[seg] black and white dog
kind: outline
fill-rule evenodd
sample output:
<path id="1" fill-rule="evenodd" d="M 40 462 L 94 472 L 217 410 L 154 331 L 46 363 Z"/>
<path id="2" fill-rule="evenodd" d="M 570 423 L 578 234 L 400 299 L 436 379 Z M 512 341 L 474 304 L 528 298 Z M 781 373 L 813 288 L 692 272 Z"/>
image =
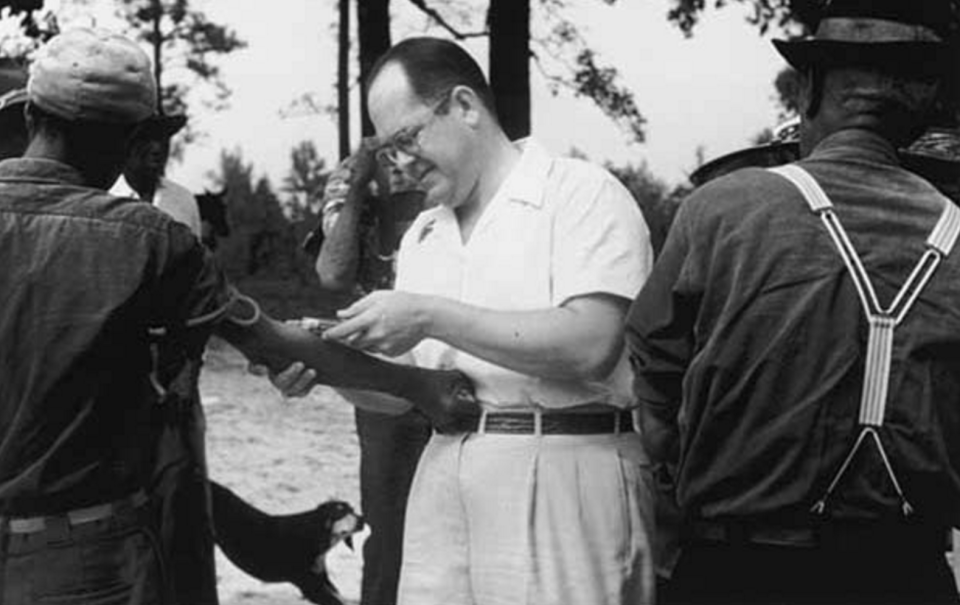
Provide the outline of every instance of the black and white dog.
<path id="1" fill-rule="evenodd" d="M 326 553 L 342 539 L 352 549 L 352 535 L 364 528 L 364 520 L 347 503 L 334 500 L 326 502 L 311 510 L 290 515 L 270 515 L 251 506 L 230 490 L 214 482 L 210 482 L 216 543 L 232 563 L 245 572 L 265 582 L 290 582 L 300 589 L 305 599 L 320 605 L 343 605 L 343 599 L 329 578 L 325 562 Z"/>

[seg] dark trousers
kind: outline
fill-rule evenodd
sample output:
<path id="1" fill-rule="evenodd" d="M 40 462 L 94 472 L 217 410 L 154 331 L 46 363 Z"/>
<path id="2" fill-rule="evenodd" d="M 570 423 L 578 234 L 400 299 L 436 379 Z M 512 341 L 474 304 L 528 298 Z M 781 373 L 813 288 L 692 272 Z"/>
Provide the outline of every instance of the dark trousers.
<path id="1" fill-rule="evenodd" d="M 658 598 L 660 605 L 697 604 L 742 604 L 791 605 L 834 604 L 907 605 L 960 604 L 954 579 L 945 557 L 945 534 L 912 535 L 903 531 L 839 533 L 812 547 L 775 546 L 746 543 L 739 544 L 698 541 L 685 543 L 672 578 Z"/>
<path id="2" fill-rule="evenodd" d="M 205 452 L 205 418 L 197 387 L 199 364 L 185 368 L 182 383 L 177 385 L 186 395 L 175 395 L 174 389 L 159 410 L 161 428 L 158 442 L 156 466 L 150 490 L 156 503 L 154 525 L 158 530 L 165 568 L 165 581 L 168 601 L 180 605 L 218 605 L 214 551 L 214 537 Z"/>
<path id="3" fill-rule="evenodd" d="M 160 605 L 164 603 L 163 570 L 156 535 L 146 522 L 144 512 L 131 512 L 70 527 L 64 516 L 49 524 L 48 529 L 28 534 L 6 533 L 6 528 L 0 530 L 0 602 L 4 605 L 33 605 L 37 603 L 80 605 Z"/>
<path id="4" fill-rule="evenodd" d="M 364 546 L 364 563 L 361 601 L 362 605 L 391 605 L 395 603 L 401 563 L 404 521 L 407 499 L 418 461 L 432 430 L 426 418 L 417 412 L 409 412 L 398 417 L 356 409 L 356 422 L 360 445 L 360 479 L 362 512 L 370 527 L 371 533 Z"/>

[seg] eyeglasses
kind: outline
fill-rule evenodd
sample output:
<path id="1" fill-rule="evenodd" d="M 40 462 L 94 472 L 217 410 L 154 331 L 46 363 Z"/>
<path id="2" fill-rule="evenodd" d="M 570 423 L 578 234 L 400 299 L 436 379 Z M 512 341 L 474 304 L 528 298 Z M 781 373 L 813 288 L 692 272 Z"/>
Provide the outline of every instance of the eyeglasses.
<path id="1" fill-rule="evenodd" d="M 420 124 L 404 127 L 392 135 L 376 149 L 375 156 L 382 165 L 399 165 L 399 153 L 417 156 L 422 150 L 422 134 L 440 115 L 445 114 L 449 106 L 452 89 L 444 93 L 441 99 L 432 107 L 430 116 Z"/>

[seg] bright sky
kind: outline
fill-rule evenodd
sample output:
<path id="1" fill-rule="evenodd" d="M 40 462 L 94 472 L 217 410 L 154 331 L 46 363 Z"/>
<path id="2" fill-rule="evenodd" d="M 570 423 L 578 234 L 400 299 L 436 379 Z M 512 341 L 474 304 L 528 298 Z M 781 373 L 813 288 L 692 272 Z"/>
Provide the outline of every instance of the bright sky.
<path id="1" fill-rule="evenodd" d="M 628 138 L 586 98 L 574 98 L 568 91 L 552 97 L 537 69 L 533 67 L 533 135 L 559 154 L 577 148 L 596 161 L 611 160 L 618 164 L 647 162 L 654 174 L 675 184 L 695 166 L 697 146 L 703 146 L 707 158 L 739 148 L 763 128 L 775 125 L 773 78 L 784 64 L 766 37 L 745 22 L 746 11 L 737 4 L 706 15 L 690 40 L 664 18 L 671 0 L 620 0 L 611 6 L 599 0 L 573 0 L 574 20 L 603 62 L 619 69 L 622 83 L 633 91 L 640 111 L 648 119 L 646 144 L 628 144 Z M 210 184 L 209 173 L 217 168 L 220 150 L 239 148 L 258 174 L 266 174 L 276 186 L 290 168 L 289 152 L 299 141 L 312 140 L 329 165 L 336 162 L 337 146 L 335 116 L 328 114 L 283 118 L 279 112 L 303 93 L 314 92 L 324 104 L 336 104 L 336 0 L 194 0 L 190 3 L 216 21 L 230 25 L 250 45 L 219 61 L 226 82 L 233 90 L 229 109 L 216 113 L 195 110 L 195 124 L 209 136 L 188 148 L 182 162 L 170 167 L 170 175 L 196 191 Z M 404 0 L 393 0 L 394 39 L 423 32 L 444 35 Z M 467 46 L 482 65 L 486 65 L 486 45 L 481 41 Z M 359 126 L 353 125 L 354 141 L 359 135 Z M 481 12 L 474 22 L 483 23 Z M 434 0 L 442 11 L 444 2 Z"/>

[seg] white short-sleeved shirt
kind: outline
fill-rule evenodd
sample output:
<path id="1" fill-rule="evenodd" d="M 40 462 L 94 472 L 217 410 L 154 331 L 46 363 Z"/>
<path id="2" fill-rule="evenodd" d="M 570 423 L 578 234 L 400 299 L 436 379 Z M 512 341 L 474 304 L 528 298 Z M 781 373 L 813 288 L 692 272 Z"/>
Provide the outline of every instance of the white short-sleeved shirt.
<path id="1" fill-rule="evenodd" d="M 164 177 L 161 177 L 151 203 L 177 221 L 187 226 L 197 237 L 201 236 L 201 222 L 198 203 L 192 193 L 184 187 Z M 129 185 L 125 178 L 121 175 L 109 193 L 121 197 L 140 198 L 139 194 Z"/>
<path id="2" fill-rule="evenodd" d="M 423 211 L 404 236 L 398 256 L 396 289 L 444 297 L 472 305 L 497 310 L 521 311 L 558 307 L 578 296 L 605 293 L 633 300 L 649 274 L 653 259 L 648 229 L 634 199 L 624 186 L 606 170 L 582 160 L 552 157 L 535 141 L 528 139 L 518 144 L 523 154 L 479 219 L 468 242 L 464 245 L 456 218 L 450 207 L 442 206 Z M 625 350 L 614 372 L 604 381 L 592 382 L 546 379 L 518 373 L 485 361 L 428 338 L 411 351 L 418 366 L 429 368 L 457 368 L 475 382 L 478 397 L 486 408 L 562 408 L 597 402 L 620 407 L 632 407 L 631 373 Z"/>

